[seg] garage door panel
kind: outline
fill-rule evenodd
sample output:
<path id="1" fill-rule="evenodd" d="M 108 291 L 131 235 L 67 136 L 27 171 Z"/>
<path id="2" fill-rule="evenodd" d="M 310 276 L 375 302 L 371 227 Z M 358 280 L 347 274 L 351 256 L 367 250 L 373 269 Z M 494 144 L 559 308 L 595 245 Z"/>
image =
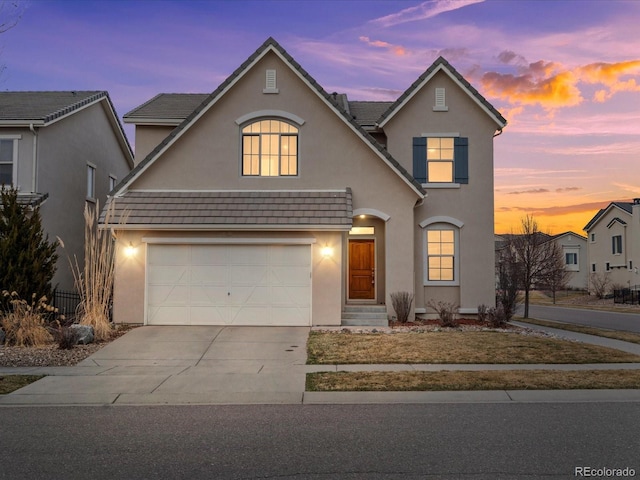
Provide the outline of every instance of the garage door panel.
<path id="1" fill-rule="evenodd" d="M 178 266 L 167 266 L 155 265 L 149 267 L 148 273 L 151 284 L 181 284 L 185 285 L 190 283 L 190 274 L 189 267 L 184 265 Z"/>
<path id="2" fill-rule="evenodd" d="M 268 262 L 268 247 L 259 245 L 243 245 L 241 246 L 228 246 L 229 250 L 229 260 L 232 265 L 266 265 Z"/>
<path id="3" fill-rule="evenodd" d="M 148 319 L 148 323 L 155 325 L 180 325 L 189 324 L 189 307 L 185 306 L 169 306 L 155 307 L 149 306 L 147 311 Z"/>
<path id="4" fill-rule="evenodd" d="M 154 285 L 149 287 L 148 292 L 148 303 L 151 305 L 159 305 L 163 304 L 170 305 L 188 305 L 190 300 L 189 290 L 190 290 L 188 286 L 180 285 Z"/>
<path id="5" fill-rule="evenodd" d="M 229 271 L 227 266 L 199 265 L 191 265 L 191 283 L 200 284 L 204 284 L 222 286 L 226 286 L 228 282 Z"/>
<path id="6" fill-rule="evenodd" d="M 226 287 L 206 285 L 195 285 L 190 288 L 191 297 L 190 301 L 192 305 L 223 305 L 227 302 L 228 290 Z"/>
<path id="7" fill-rule="evenodd" d="M 185 245 L 153 245 L 153 247 L 148 250 L 148 265 L 185 265 L 189 264 L 190 252 L 189 247 Z"/>
<path id="8" fill-rule="evenodd" d="M 192 306 L 190 310 L 191 318 L 190 325 L 222 325 L 227 324 L 230 320 L 227 314 L 227 307 L 222 307 L 212 306 Z"/>
<path id="9" fill-rule="evenodd" d="M 191 263 L 194 265 L 228 265 L 229 250 L 223 247 L 217 248 L 211 248 L 211 245 L 193 245 L 191 248 Z"/>
<path id="10" fill-rule="evenodd" d="M 151 324 L 234 325 L 310 325 L 311 286 L 310 275 L 310 245 L 275 246 L 271 245 L 150 245 L 147 268 L 147 322 Z"/>
<path id="11" fill-rule="evenodd" d="M 298 287 L 285 286 L 281 287 L 272 287 L 270 293 L 270 304 L 279 306 L 284 305 L 294 305 L 297 307 L 304 307 L 309 306 L 308 289 L 307 287 Z"/>
<path id="12" fill-rule="evenodd" d="M 296 246 L 283 246 L 275 245 L 270 247 L 270 260 L 272 265 L 290 265 L 309 266 L 310 258 L 309 246 L 294 245 Z"/>
<path id="13" fill-rule="evenodd" d="M 281 267 L 275 266 L 270 269 L 270 283 L 278 285 L 295 285 L 299 286 L 301 285 L 308 286 L 310 283 L 310 274 L 308 266 L 306 267 Z"/>
<path id="14" fill-rule="evenodd" d="M 235 286 L 250 285 L 268 285 L 268 270 L 267 266 L 258 265 L 256 266 L 248 266 L 234 265 L 229 267 L 229 278 L 230 284 Z"/>

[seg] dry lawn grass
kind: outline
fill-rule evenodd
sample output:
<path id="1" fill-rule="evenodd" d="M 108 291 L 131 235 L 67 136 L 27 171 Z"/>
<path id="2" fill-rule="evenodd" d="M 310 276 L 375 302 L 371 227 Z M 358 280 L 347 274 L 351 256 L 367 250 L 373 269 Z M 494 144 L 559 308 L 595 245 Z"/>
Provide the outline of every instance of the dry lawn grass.
<path id="1" fill-rule="evenodd" d="M 501 364 L 529 364 L 552 363 L 562 364 L 640 362 L 640 356 L 604 347 L 550 338 L 544 338 L 513 333 L 491 332 L 435 332 L 380 334 L 354 334 L 319 332 L 311 332 L 307 346 L 308 364 L 353 364 L 442 363 L 473 364 L 478 363 Z"/>
<path id="2" fill-rule="evenodd" d="M 474 371 L 408 372 L 323 372 L 307 374 L 306 391 L 454 391 L 477 390 L 537 390 L 560 389 L 640 389 L 640 370 L 596 370 L 574 371 L 534 370 L 510 370 L 508 371 Z"/>
<path id="3" fill-rule="evenodd" d="M 0 395 L 7 394 L 19 389 L 42 378 L 42 375 L 7 375 L 5 376 L 0 376 Z"/>
<path id="4" fill-rule="evenodd" d="M 529 319 L 522 319 L 521 321 L 532 324 L 554 328 L 581 333 L 599 336 L 623 341 L 640 344 L 640 334 L 631 332 L 607 330 L 593 327 L 542 320 Z"/>

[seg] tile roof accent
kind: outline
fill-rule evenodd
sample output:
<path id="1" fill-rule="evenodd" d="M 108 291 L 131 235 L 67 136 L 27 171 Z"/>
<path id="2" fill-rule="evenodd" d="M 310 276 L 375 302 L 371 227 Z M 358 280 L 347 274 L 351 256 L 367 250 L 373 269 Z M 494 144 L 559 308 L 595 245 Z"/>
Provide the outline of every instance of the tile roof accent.
<path id="1" fill-rule="evenodd" d="M 604 208 L 599 210 L 596 214 L 588 223 L 582 230 L 589 231 L 600 219 L 603 215 L 614 207 L 616 207 L 631 215 L 633 214 L 633 202 L 611 202 L 608 206 Z"/>
<path id="2" fill-rule="evenodd" d="M 123 117 L 125 123 L 144 123 L 145 120 L 150 120 L 161 121 L 161 123 L 174 123 L 177 125 L 185 119 L 203 102 L 209 97 L 209 93 L 161 93 L 127 113 Z"/>
<path id="3" fill-rule="evenodd" d="M 472 96 L 482 105 L 488 110 L 498 124 L 502 127 L 506 126 L 507 121 L 499 112 L 444 58 L 440 55 L 436 60 L 387 110 L 378 118 L 378 122 L 381 126 L 404 105 L 406 100 L 412 96 L 436 70 L 445 68 L 468 92 Z"/>
<path id="4" fill-rule="evenodd" d="M 0 92 L 0 121 L 40 121 L 46 124 L 56 119 L 95 101 L 108 96 L 107 91 L 11 91 L 7 92 Z"/>
<path id="5" fill-rule="evenodd" d="M 426 192 L 420 183 L 369 134 L 365 131 L 339 103 L 334 96 L 326 92 L 310 74 L 304 70 L 298 62 L 285 51 L 275 39 L 270 37 L 228 77 L 179 125 L 159 144 L 121 181 L 116 189 L 119 193 L 128 186 L 129 182 L 136 178 L 165 148 L 173 142 L 174 138 L 182 134 L 199 115 L 204 110 L 221 96 L 229 86 L 235 82 L 249 67 L 256 60 L 269 48 L 273 48 L 288 62 L 290 66 L 302 76 L 318 94 L 326 100 L 362 137 L 376 151 L 380 154 L 397 174 L 405 179 L 408 184 L 421 196 L 426 196 Z"/>
<path id="6" fill-rule="evenodd" d="M 352 225 L 353 210 L 351 188 L 339 191 L 155 191 L 130 191 L 120 197 L 111 198 L 101 216 L 100 223 L 105 224 L 105 215 L 110 203 L 114 203 L 113 215 L 106 224 L 122 228 L 158 228 L 176 226 L 187 229 L 246 229 L 264 227 L 272 229 L 302 230 L 314 228 L 336 230 L 349 230 Z M 120 219 L 125 223 L 119 226 Z"/>

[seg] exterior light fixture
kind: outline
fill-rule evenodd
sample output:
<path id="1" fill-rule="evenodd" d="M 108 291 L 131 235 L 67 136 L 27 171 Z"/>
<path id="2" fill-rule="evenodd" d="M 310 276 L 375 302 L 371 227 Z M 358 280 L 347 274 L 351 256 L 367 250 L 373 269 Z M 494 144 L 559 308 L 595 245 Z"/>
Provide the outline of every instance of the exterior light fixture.
<path id="1" fill-rule="evenodd" d="M 135 255 L 137 249 L 133 245 L 131 241 L 127 247 L 125 247 L 124 252 L 127 257 L 131 257 Z"/>
<path id="2" fill-rule="evenodd" d="M 328 246 L 324 246 L 321 250 L 321 253 L 324 258 L 329 257 L 333 255 L 333 248 L 327 245 Z"/>

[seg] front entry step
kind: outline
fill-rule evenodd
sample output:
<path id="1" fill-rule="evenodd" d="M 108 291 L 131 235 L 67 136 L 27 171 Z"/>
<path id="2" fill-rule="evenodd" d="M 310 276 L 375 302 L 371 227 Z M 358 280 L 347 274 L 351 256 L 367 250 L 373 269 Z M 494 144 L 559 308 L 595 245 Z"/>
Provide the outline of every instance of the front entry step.
<path id="1" fill-rule="evenodd" d="M 386 306 L 382 305 L 347 305 L 343 307 L 341 324 L 344 326 L 375 326 L 384 327 L 388 326 L 388 322 Z"/>

